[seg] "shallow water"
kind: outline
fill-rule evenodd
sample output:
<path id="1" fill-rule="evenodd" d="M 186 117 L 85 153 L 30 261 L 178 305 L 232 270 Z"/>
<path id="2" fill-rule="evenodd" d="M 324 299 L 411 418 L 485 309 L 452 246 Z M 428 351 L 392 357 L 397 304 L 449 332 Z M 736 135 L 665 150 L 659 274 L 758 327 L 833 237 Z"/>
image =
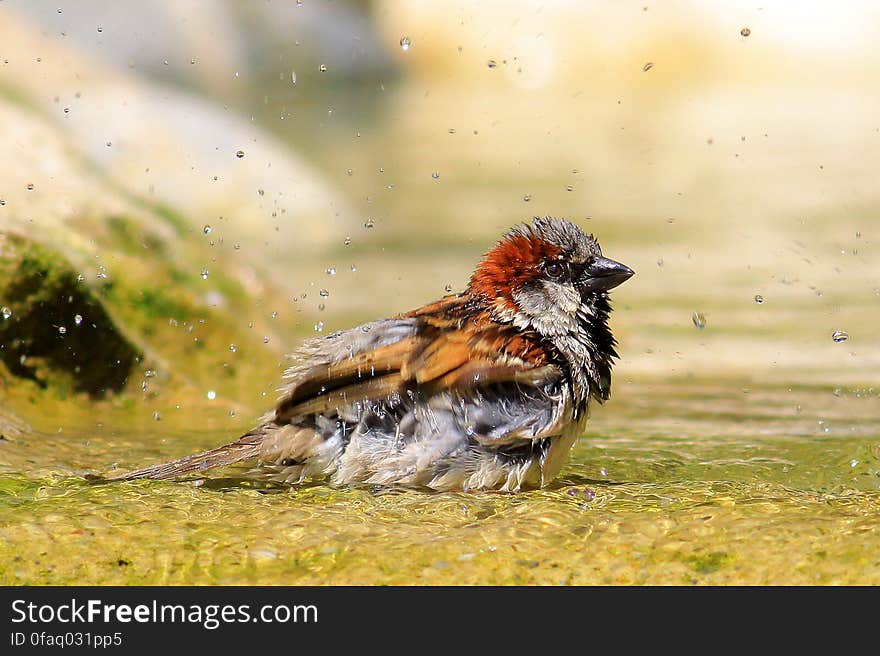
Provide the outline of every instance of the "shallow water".
<path id="1" fill-rule="evenodd" d="M 199 486 L 189 482 L 86 483 L 78 475 L 115 462 L 126 468 L 213 445 L 235 433 L 229 422 L 206 413 L 207 431 L 186 431 L 176 419 L 119 430 L 111 408 L 100 425 L 85 421 L 79 430 L 67 423 L 60 434 L 28 436 L 0 443 L 0 582 L 7 584 L 265 584 L 524 583 L 555 584 L 880 583 L 880 425 L 877 390 L 771 386 L 760 388 L 688 380 L 672 382 L 619 380 L 614 400 L 597 409 L 558 480 L 547 489 L 511 495 L 494 493 L 436 494 L 407 490 L 335 489 L 328 486 L 256 487 L 230 468 Z"/>

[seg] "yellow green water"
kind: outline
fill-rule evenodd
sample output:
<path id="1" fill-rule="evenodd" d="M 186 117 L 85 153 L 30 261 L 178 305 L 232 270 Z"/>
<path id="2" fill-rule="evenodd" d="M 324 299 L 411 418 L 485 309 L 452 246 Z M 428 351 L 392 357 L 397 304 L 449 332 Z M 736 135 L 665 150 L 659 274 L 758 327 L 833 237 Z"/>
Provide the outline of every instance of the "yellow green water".
<path id="1" fill-rule="evenodd" d="M 811 584 L 880 583 L 880 421 L 877 417 L 878 390 L 772 386 L 760 388 L 695 380 L 676 382 L 620 380 L 613 403 L 598 409 L 557 482 L 547 489 L 513 495 L 492 493 L 438 494 L 402 490 L 336 489 L 323 485 L 288 488 L 256 488 L 230 469 L 198 487 L 190 482 L 87 483 L 76 476 L 102 463 L 139 464 L 211 445 L 236 432 L 217 412 L 201 415 L 209 428 L 194 432 L 172 417 L 162 423 L 123 414 L 137 423 L 122 429 L 109 409 L 102 427 L 91 420 L 50 435 L 31 435 L 0 444 L 0 582 L 7 584 L 510 584 Z"/>

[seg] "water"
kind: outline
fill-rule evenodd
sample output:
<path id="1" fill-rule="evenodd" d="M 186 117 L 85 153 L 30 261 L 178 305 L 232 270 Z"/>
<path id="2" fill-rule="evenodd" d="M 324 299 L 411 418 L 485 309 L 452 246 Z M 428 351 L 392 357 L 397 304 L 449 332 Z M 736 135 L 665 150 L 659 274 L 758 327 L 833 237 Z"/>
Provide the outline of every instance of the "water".
<path id="1" fill-rule="evenodd" d="M 228 468 L 198 487 L 191 482 L 87 483 L 78 476 L 101 465 L 137 466 L 213 446 L 247 427 L 222 409 L 198 413 L 201 430 L 192 430 L 184 412 L 162 419 L 162 432 L 145 422 L 128 429 L 115 410 L 98 423 L 81 416 L 79 426 L 66 421 L 63 433 L 36 434 L 1 443 L 0 508 L 2 583 L 201 584 L 523 583 L 554 584 L 880 583 L 880 532 L 876 531 L 880 500 L 880 420 L 877 416 L 878 391 L 846 390 L 837 395 L 819 385 L 795 389 L 771 385 L 733 394 L 730 386 L 702 381 L 643 380 L 619 382 L 609 406 L 597 409 L 558 480 L 547 489 L 516 494 L 480 493 L 440 494 L 408 490 L 336 489 L 321 484 L 289 488 L 256 485 L 241 477 L 242 469 Z M 826 434 L 816 422 L 820 415 L 831 429 Z"/>

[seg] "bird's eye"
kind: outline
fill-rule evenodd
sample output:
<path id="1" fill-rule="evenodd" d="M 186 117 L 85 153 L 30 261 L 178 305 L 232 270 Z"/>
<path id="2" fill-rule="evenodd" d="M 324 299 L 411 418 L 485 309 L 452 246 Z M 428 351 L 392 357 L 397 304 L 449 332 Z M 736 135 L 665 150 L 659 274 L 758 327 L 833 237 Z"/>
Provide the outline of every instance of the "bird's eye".
<path id="1" fill-rule="evenodd" d="M 549 263 L 545 266 L 545 270 L 548 276 L 554 278 L 558 278 L 562 276 L 564 272 L 564 268 L 562 264 L 554 261 Z"/>

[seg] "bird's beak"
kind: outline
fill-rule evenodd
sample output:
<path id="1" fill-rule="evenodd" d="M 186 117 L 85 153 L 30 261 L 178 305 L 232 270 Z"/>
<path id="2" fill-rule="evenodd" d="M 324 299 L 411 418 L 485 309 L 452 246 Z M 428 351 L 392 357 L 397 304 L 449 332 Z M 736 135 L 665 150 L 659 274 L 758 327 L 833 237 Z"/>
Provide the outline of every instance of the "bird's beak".
<path id="1" fill-rule="evenodd" d="M 624 264 L 602 257 L 596 257 L 584 270 L 579 282 L 579 286 L 584 293 L 602 291 L 607 291 L 621 284 L 630 278 L 635 272 Z"/>

